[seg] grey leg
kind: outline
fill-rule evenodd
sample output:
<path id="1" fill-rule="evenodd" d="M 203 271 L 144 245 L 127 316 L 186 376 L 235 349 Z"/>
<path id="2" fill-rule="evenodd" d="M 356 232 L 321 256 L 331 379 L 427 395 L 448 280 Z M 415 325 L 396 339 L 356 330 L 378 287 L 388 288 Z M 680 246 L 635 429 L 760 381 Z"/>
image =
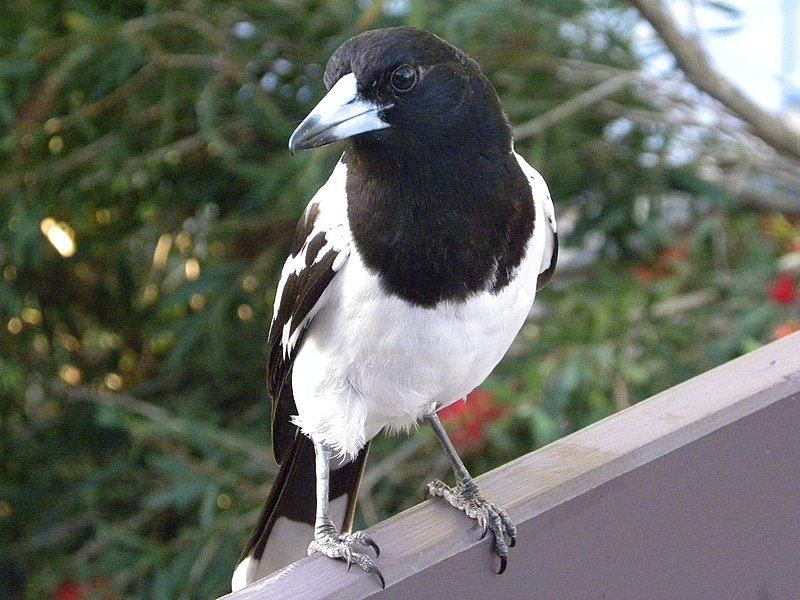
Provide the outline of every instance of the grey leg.
<path id="1" fill-rule="evenodd" d="M 308 555 L 318 552 L 332 558 L 343 559 L 347 564 L 349 569 L 353 563 L 357 563 L 364 571 L 376 575 L 382 587 L 385 588 L 385 582 L 373 559 L 362 553 L 352 550 L 355 544 L 372 546 L 378 556 L 380 552 L 376 543 L 368 536 L 360 531 L 344 535 L 340 535 L 330 518 L 329 511 L 329 494 L 331 449 L 327 446 L 314 442 L 316 459 L 316 493 L 317 507 L 315 524 L 314 539 L 308 546 Z"/>
<path id="2" fill-rule="evenodd" d="M 477 486 L 458 455 L 436 413 L 431 413 L 424 418 L 431 426 L 447 454 L 456 477 L 456 487 L 451 487 L 439 480 L 435 480 L 428 484 L 428 491 L 431 495 L 444 498 L 454 507 L 464 512 L 470 517 L 478 521 L 483 530 L 482 539 L 490 529 L 494 537 L 493 551 L 500 559 L 500 567 L 498 575 L 506 570 L 509 547 L 513 547 L 516 542 L 516 528 L 505 511 L 482 497 Z M 505 541 L 505 536 L 509 537 L 509 543 Z"/>
<path id="3" fill-rule="evenodd" d="M 315 535 L 324 533 L 332 530 L 335 531 L 335 527 L 332 522 L 329 516 L 329 496 L 330 466 L 331 452 L 330 448 L 324 445 L 315 443 L 316 473 L 316 510 Z"/>

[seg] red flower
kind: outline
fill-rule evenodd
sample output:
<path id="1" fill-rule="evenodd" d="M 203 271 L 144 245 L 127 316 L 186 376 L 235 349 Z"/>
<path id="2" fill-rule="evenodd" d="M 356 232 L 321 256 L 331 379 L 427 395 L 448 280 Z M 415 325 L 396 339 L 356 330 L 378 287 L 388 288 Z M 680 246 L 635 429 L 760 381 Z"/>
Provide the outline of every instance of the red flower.
<path id="1" fill-rule="evenodd" d="M 659 252 L 658 261 L 666 268 L 674 269 L 678 267 L 689 259 L 689 244 L 681 243 L 663 249 Z"/>
<path id="2" fill-rule="evenodd" d="M 689 246 L 684 243 L 681 243 L 661 249 L 658 253 L 656 259 L 648 264 L 644 264 L 638 265 L 633 268 L 633 276 L 640 284 L 647 284 L 656 281 L 666 279 L 674 275 L 680 266 L 688 261 L 689 257 Z"/>
<path id="3" fill-rule="evenodd" d="M 83 586 L 79 583 L 70 579 L 62 581 L 53 594 L 53 600 L 84 600 L 85 596 L 85 591 Z"/>
<path id="4" fill-rule="evenodd" d="M 456 449 L 469 452 L 479 449 L 485 442 L 486 426 L 492 422 L 506 415 L 510 408 L 497 403 L 494 394 L 486 390 L 476 389 L 467 396 L 466 402 L 458 401 L 439 411 L 438 414 L 447 429 L 451 440 Z"/>
<path id="5" fill-rule="evenodd" d="M 776 282 L 771 285 L 769 289 L 769 297 L 776 303 L 785 305 L 790 304 L 796 300 L 797 296 L 797 284 L 794 276 L 788 273 L 781 273 Z"/>
<path id="6" fill-rule="evenodd" d="M 787 320 L 775 326 L 772 333 L 772 339 L 775 340 L 788 336 L 795 332 L 800 331 L 800 321 L 794 320 Z"/>
<path id="7" fill-rule="evenodd" d="M 94 577 L 90 582 L 79 582 L 72 579 L 66 579 L 61 582 L 52 595 L 52 600 L 84 600 L 98 598 L 105 600 L 119 600 L 117 596 L 110 590 L 109 582 L 106 577 Z"/>
<path id="8" fill-rule="evenodd" d="M 656 270 L 649 266 L 645 265 L 639 265 L 633 268 L 633 276 L 639 283 L 643 284 L 650 283 L 660 278 L 660 274 L 656 272 Z"/>

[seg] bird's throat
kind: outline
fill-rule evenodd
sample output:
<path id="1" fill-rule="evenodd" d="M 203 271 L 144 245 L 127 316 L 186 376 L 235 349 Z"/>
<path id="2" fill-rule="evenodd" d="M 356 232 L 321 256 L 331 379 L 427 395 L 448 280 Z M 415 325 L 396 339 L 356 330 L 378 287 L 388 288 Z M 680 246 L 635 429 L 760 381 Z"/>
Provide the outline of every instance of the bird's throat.
<path id="1" fill-rule="evenodd" d="M 479 291 L 499 291 L 507 284 L 513 270 L 522 260 L 533 226 L 534 213 L 530 186 L 511 151 L 499 156 L 491 152 L 477 153 L 468 161 L 442 154 L 401 158 L 383 155 L 383 160 L 364 160 L 359 152 L 347 152 L 344 159 L 348 166 L 347 177 L 348 217 L 356 246 L 366 265 L 378 275 L 385 290 L 417 305 L 432 307 L 443 301 L 461 302 Z"/>

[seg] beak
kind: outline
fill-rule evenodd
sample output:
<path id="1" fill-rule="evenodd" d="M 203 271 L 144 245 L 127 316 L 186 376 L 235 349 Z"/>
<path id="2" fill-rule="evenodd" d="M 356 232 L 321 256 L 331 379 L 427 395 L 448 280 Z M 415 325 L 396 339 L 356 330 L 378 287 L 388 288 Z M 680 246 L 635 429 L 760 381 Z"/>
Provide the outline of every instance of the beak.
<path id="1" fill-rule="evenodd" d="M 357 89 L 355 76 L 351 73 L 340 78 L 327 94 L 295 130 L 289 139 L 289 151 L 294 155 L 296 151 L 322 146 L 360 134 L 385 128 L 390 126 L 378 114 L 387 107 L 363 99 Z"/>

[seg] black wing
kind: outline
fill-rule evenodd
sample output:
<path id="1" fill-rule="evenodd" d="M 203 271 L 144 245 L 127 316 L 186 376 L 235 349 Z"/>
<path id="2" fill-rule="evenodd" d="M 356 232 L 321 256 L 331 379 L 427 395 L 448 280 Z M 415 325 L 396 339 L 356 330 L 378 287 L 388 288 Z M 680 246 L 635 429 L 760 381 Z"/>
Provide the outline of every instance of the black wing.
<path id="1" fill-rule="evenodd" d="M 274 313 L 268 339 L 268 390 L 273 400 L 273 418 L 272 425 L 273 449 L 276 460 L 280 464 L 294 440 L 298 428 L 291 422 L 291 417 L 297 414 L 291 382 L 293 364 L 310 321 L 319 309 L 323 294 L 349 254 L 349 246 L 342 238 L 342 229 L 347 229 L 345 224 L 331 222 L 331 218 L 323 218 L 319 201 L 315 197 L 298 224 L 291 253 L 284 266 L 276 297 Z"/>

